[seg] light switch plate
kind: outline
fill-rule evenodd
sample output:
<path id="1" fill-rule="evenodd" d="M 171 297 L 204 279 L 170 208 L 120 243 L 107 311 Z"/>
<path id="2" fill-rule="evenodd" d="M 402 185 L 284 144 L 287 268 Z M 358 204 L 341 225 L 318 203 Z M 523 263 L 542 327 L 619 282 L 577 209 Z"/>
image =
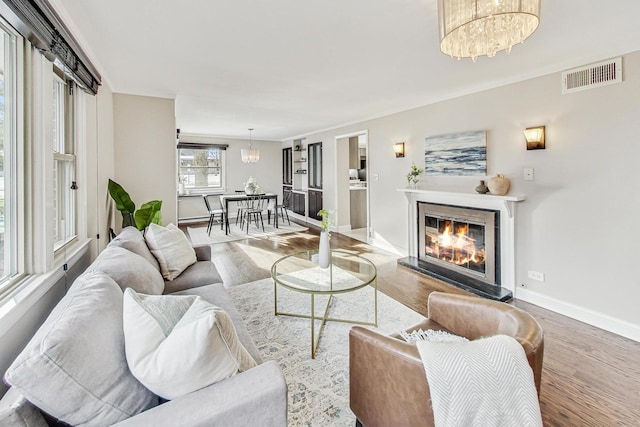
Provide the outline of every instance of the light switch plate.
<path id="1" fill-rule="evenodd" d="M 532 168 L 524 168 L 523 171 L 524 180 L 527 181 L 533 181 L 534 179 L 534 169 Z"/>

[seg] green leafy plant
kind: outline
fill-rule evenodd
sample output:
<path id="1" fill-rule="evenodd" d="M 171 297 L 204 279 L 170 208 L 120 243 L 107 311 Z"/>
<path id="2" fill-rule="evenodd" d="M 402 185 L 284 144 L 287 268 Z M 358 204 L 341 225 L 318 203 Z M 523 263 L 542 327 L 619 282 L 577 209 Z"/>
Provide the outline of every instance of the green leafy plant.
<path id="1" fill-rule="evenodd" d="M 410 172 L 407 175 L 407 179 L 408 183 L 418 184 L 416 183 L 418 183 L 420 179 L 420 175 L 424 172 L 424 170 L 419 168 L 413 163 L 412 163 Z"/>
<path id="2" fill-rule="evenodd" d="M 109 178 L 108 189 L 110 195 L 114 201 L 117 209 L 121 212 L 123 218 L 121 227 L 134 226 L 143 232 L 151 223 L 161 224 L 162 220 L 161 211 L 162 201 L 155 200 L 144 203 L 136 212 L 136 206 L 129 195 L 120 184 L 110 179 Z"/>
<path id="3" fill-rule="evenodd" d="M 322 217 L 321 223 L 320 226 L 323 231 L 327 233 L 327 234 L 330 239 L 331 212 L 327 210 L 323 209 L 319 211 L 318 210 L 318 215 Z"/>

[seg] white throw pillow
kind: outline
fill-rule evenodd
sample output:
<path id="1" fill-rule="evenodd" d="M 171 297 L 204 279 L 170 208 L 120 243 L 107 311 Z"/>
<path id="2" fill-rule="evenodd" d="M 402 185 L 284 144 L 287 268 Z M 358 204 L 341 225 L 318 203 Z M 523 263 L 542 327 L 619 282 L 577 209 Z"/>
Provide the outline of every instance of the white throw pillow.
<path id="1" fill-rule="evenodd" d="M 173 224 L 163 227 L 153 223 L 147 229 L 145 236 L 146 242 L 151 252 L 158 261 L 163 277 L 168 280 L 172 280 L 182 273 L 184 270 L 197 261 L 195 251 L 185 235 L 180 229 Z"/>
<path id="2" fill-rule="evenodd" d="M 126 357 L 130 370 L 138 380 L 157 395 L 167 399 L 174 399 L 192 392 L 256 366 L 256 362 L 238 340 L 231 318 L 224 310 L 211 304 L 198 296 L 188 295 L 179 295 L 153 296 L 138 294 L 130 288 L 124 292 L 123 326 L 124 330 Z"/>

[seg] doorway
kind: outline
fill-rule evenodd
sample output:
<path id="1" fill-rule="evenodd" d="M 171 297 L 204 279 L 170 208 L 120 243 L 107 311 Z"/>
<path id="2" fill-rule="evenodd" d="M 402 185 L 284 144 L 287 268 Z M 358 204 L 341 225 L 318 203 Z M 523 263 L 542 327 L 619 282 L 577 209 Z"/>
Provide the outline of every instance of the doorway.
<path id="1" fill-rule="evenodd" d="M 370 182 L 369 175 L 370 168 L 369 157 L 368 131 L 364 130 L 336 137 L 335 163 L 336 179 L 336 208 L 337 212 L 336 223 L 339 232 L 343 234 L 369 244 L 370 217 L 369 206 L 369 186 Z"/>

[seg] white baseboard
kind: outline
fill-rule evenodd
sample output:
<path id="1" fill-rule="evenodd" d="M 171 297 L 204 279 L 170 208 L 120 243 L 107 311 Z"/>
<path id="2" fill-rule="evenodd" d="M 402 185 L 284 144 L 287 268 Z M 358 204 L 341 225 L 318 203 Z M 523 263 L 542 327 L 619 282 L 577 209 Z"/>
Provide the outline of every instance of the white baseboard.
<path id="1" fill-rule="evenodd" d="M 341 233 L 350 232 L 351 230 L 351 225 L 349 224 L 350 225 L 334 226 L 334 227 L 336 232 Z"/>
<path id="2" fill-rule="evenodd" d="M 633 324 L 624 320 L 618 319 L 602 313 L 553 298 L 525 288 L 518 287 L 515 291 L 515 298 L 519 299 L 572 318 L 613 333 L 617 334 L 635 341 L 640 342 L 640 325 Z"/>

